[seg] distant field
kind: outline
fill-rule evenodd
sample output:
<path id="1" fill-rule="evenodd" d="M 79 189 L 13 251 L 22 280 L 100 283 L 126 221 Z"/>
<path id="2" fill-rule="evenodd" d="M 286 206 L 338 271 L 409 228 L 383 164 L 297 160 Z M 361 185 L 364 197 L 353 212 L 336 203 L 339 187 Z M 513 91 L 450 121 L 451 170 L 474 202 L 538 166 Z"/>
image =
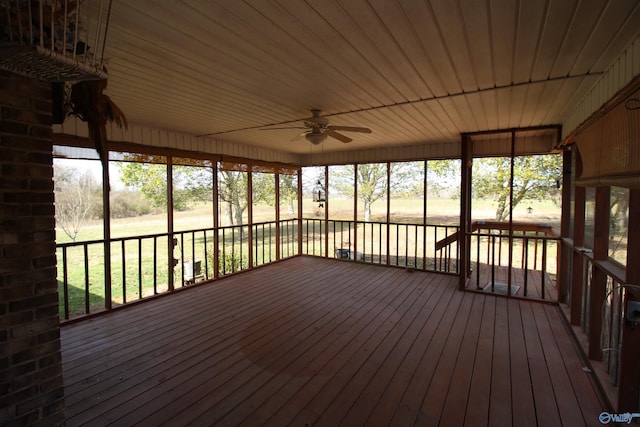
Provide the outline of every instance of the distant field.
<path id="1" fill-rule="evenodd" d="M 161 233 L 167 233 L 166 213 L 127 218 L 113 219 L 111 223 L 111 234 L 113 238 Z M 517 205 L 514 211 L 514 220 L 559 225 L 561 209 L 550 201 L 525 201 Z M 213 217 L 212 206 L 209 202 L 188 211 L 174 213 L 174 231 L 181 231 L 193 229 L 209 228 L 213 226 Z M 459 217 L 459 199 L 430 199 L 427 203 L 427 224 L 457 224 Z M 390 214 L 391 222 L 409 222 L 414 219 L 417 223 L 422 221 L 423 203 L 421 199 L 393 199 L 390 204 Z M 337 198 L 328 200 L 329 218 L 349 220 L 353 219 L 354 206 L 352 200 Z M 496 203 L 491 201 L 477 200 L 472 203 L 472 219 L 477 220 L 491 220 L 495 218 Z M 83 226 L 75 241 L 99 240 L 103 237 L 102 220 L 94 220 Z M 275 219 L 275 212 L 273 207 L 263 205 L 254 207 L 254 222 L 271 221 Z M 306 198 L 303 202 L 303 217 L 324 217 L 324 211 L 318 207 L 318 203 Z M 386 221 L 386 200 L 379 200 L 372 205 L 372 221 Z M 57 229 L 56 238 L 58 243 L 65 243 L 71 241 L 62 230 Z M 361 202 L 358 202 L 358 220 L 364 220 L 364 208 Z M 281 207 L 281 219 L 295 217 L 289 214 L 286 208 Z M 220 226 L 229 225 L 227 217 L 223 212 L 220 218 Z M 531 215 L 526 211 L 529 207 L 533 208 Z M 246 210 L 243 221 L 247 222 Z"/>

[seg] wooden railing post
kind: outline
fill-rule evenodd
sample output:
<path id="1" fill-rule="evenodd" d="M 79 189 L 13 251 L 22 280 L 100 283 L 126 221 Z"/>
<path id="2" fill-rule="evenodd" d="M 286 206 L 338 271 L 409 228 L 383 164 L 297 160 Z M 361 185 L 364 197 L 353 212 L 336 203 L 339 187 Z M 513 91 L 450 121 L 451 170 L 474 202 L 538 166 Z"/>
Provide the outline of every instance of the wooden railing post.
<path id="1" fill-rule="evenodd" d="M 595 360 L 601 360 L 602 354 L 600 340 L 602 328 L 602 306 L 606 296 L 607 274 L 594 263 L 592 267 L 592 277 L 590 289 L 589 332 L 589 349 L 588 354 L 590 359 Z M 606 260 L 608 256 L 609 224 L 610 202 L 610 187 L 598 187 L 596 190 L 596 202 L 594 224 L 594 245 L 593 252 L 594 260 Z"/>
<path id="2" fill-rule="evenodd" d="M 573 151 L 566 149 L 563 152 L 563 167 L 562 192 L 561 238 L 571 238 L 570 232 L 571 220 L 571 198 L 572 184 L 571 176 L 572 172 L 571 167 L 572 163 Z M 569 285 L 571 266 L 571 247 L 560 240 L 557 250 L 558 254 L 557 266 L 559 279 L 557 283 L 558 293 L 558 301 L 562 303 L 568 303 L 568 297 Z"/>
<path id="3" fill-rule="evenodd" d="M 174 280 L 174 270 L 175 266 L 174 261 L 174 246 L 173 242 L 174 240 L 173 201 L 173 177 L 172 173 L 173 169 L 172 157 L 167 155 L 166 174 L 167 189 L 166 187 L 167 201 L 166 205 L 167 211 L 167 220 L 168 242 L 168 287 L 169 291 L 173 291 L 175 287 Z"/>
<path id="4" fill-rule="evenodd" d="M 213 211 L 213 256 L 214 270 L 213 277 L 217 279 L 219 276 L 220 256 L 219 243 L 219 229 L 220 225 L 219 216 L 219 193 L 218 170 L 218 165 L 216 161 L 213 167 L 212 187 Z"/>
<path id="5" fill-rule="evenodd" d="M 571 305 L 570 312 L 570 323 L 577 326 L 581 324 L 582 310 L 582 290 L 584 278 L 584 257 L 580 254 L 575 253 L 573 257 L 572 266 L 572 273 L 571 294 L 570 301 Z M 584 243 L 585 202 L 586 192 L 584 187 L 575 187 L 574 200 L 574 222 L 573 237 L 574 247 L 581 247 Z"/>
<path id="6" fill-rule="evenodd" d="M 105 293 L 105 309 L 110 310 L 112 309 L 112 281 L 111 272 L 112 268 L 111 263 L 111 223 L 110 194 L 110 178 L 108 164 L 108 151 L 106 152 L 107 161 L 102 164 L 103 208 L 103 226 L 104 248 L 104 271 Z"/>
<path id="7" fill-rule="evenodd" d="M 274 173 L 275 197 L 275 206 L 276 204 L 275 215 L 276 222 L 275 226 L 276 254 L 276 258 L 278 261 L 281 257 L 280 240 L 280 182 L 280 177 L 279 173 Z M 271 233 L 271 229 L 269 232 Z"/>
<path id="8" fill-rule="evenodd" d="M 460 230 L 458 238 L 459 258 L 459 289 L 463 290 L 466 288 L 467 278 L 470 266 L 470 254 L 468 246 L 470 229 L 471 207 L 471 189 L 472 163 L 471 140 L 468 134 L 463 134 L 461 141 L 461 186 L 460 209 Z"/>
<path id="9" fill-rule="evenodd" d="M 303 252 L 302 247 L 303 249 L 303 199 L 302 176 L 302 170 L 300 167 L 297 172 L 297 200 L 298 212 L 297 225 L 298 223 L 297 231 L 297 235 L 298 245 L 297 252 L 300 256 Z"/>
<path id="10" fill-rule="evenodd" d="M 640 326 L 625 320 L 623 324 L 619 374 L 618 401 L 618 412 L 638 412 L 639 408 L 640 390 Z M 626 282 L 635 285 L 640 285 L 640 226 L 636 223 L 640 215 L 640 189 L 631 189 L 629 193 L 629 215 L 630 223 L 628 228 Z M 626 308 L 629 301 L 639 301 L 638 293 L 627 290 L 624 303 Z"/>
<path id="11" fill-rule="evenodd" d="M 247 189 L 248 187 L 247 196 L 247 207 L 248 213 L 247 236 L 248 258 L 248 262 L 249 268 L 254 267 L 254 258 L 253 253 L 254 245 L 253 238 L 254 234 L 253 229 L 253 183 L 253 174 L 251 165 L 249 165 L 247 173 Z M 240 229 L 240 240 L 243 237 L 242 226 Z M 240 256 L 242 259 L 242 252 Z"/>

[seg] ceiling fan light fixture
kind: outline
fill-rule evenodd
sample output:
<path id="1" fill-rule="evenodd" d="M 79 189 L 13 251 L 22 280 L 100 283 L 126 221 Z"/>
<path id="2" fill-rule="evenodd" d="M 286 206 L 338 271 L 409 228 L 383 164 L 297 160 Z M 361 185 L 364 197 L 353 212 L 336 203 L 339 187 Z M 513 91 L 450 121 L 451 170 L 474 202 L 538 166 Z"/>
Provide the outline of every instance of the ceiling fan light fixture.
<path id="1" fill-rule="evenodd" d="M 313 132 L 306 134 L 305 138 L 310 142 L 315 145 L 318 145 L 324 141 L 327 137 L 325 134 L 316 132 Z"/>

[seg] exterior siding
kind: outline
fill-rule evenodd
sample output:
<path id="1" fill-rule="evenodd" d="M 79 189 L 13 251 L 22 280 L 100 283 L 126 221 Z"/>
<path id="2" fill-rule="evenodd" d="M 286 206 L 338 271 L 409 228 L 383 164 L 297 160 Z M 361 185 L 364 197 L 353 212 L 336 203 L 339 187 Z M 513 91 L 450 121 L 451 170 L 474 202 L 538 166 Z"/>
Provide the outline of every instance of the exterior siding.
<path id="1" fill-rule="evenodd" d="M 571 112 L 568 118 L 563 124 L 563 137 L 566 137 L 615 95 L 619 91 L 635 78 L 640 75 L 640 36 L 638 36 L 613 63 L 605 72 L 597 82 L 586 97 L 579 102 Z"/>

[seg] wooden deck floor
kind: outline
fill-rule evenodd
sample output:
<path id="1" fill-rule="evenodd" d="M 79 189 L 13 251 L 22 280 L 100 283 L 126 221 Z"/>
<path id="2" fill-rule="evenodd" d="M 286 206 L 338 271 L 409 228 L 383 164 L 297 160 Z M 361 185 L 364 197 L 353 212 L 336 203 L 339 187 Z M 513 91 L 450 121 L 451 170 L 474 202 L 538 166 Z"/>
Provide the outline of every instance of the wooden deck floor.
<path id="1" fill-rule="evenodd" d="M 456 291 L 457 277 L 310 257 L 298 257 L 82 322 L 63 326 L 62 339 L 67 425 L 172 425 L 295 425 L 492 426 L 563 425 L 568 426 L 599 425 L 598 414 L 606 408 L 556 305 Z"/>

